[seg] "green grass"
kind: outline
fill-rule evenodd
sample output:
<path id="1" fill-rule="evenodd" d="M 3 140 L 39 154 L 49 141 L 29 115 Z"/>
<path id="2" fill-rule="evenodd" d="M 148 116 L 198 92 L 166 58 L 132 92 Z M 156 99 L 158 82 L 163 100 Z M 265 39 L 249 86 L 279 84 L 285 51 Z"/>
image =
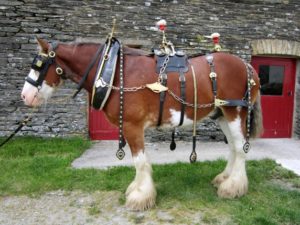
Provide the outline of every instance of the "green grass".
<path id="1" fill-rule="evenodd" d="M 31 194 L 38 194 L 53 190 L 63 189 L 66 190 L 82 190 L 86 191 L 105 190 L 124 190 L 129 181 L 129 177 L 134 176 L 134 170 L 131 168 L 114 168 L 104 172 L 93 169 L 83 169 L 79 170 L 71 168 L 71 162 L 82 154 L 85 149 L 89 147 L 91 143 L 87 140 L 80 138 L 63 139 L 59 138 L 48 139 L 42 138 L 17 138 L 3 147 L 0 151 L 0 196 L 10 195 Z M 127 179 L 119 178 L 121 173 L 126 175 Z"/>
<path id="2" fill-rule="evenodd" d="M 184 210 L 185 209 L 203 212 L 203 221 L 207 224 L 214 224 L 219 223 L 221 217 L 230 218 L 231 223 L 242 224 L 300 224 L 300 178 L 291 172 L 280 167 L 273 160 L 251 161 L 247 162 L 247 169 L 249 180 L 249 193 L 240 199 L 226 200 L 218 198 L 215 189 L 210 182 L 226 165 L 225 161 L 220 160 L 211 162 L 202 162 L 193 164 L 179 163 L 167 165 L 153 165 L 153 172 L 158 194 L 157 207 L 165 210 L 172 209 L 175 205 Z M 117 167 L 106 170 L 84 169 L 75 169 L 71 168 L 71 162 L 83 153 L 85 149 L 89 147 L 91 143 L 87 140 L 80 138 L 63 139 L 57 138 L 48 139 L 40 138 L 17 138 L 0 149 L 0 196 L 19 195 L 23 194 L 30 195 L 38 195 L 46 192 L 60 189 L 65 190 L 80 190 L 90 192 L 99 190 L 104 191 L 114 190 L 124 192 L 134 177 L 135 171 L 133 167 Z M 95 206 L 90 209 L 90 214 L 97 214 L 99 208 Z M 120 201 L 124 204 L 124 196 Z"/>

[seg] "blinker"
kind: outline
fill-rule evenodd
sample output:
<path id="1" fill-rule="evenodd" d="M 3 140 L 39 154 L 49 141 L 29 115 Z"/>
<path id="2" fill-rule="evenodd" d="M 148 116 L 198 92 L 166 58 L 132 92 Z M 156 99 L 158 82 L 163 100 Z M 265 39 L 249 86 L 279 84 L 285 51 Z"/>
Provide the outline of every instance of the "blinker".
<path id="1" fill-rule="evenodd" d="M 41 67 L 43 63 L 41 60 L 37 60 L 36 65 L 37 67 Z"/>
<path id="2" fill-rule="evenodd" d="M 40 73 L 38 79 L 36 80 L 34 80 L 28 76 L 27 76 L 25 80 L 32 85 L 37 88 L 40 89 L 47 73 L 49 67 L 54 61 L 55 53 L 56 52 L 52 51 L 47 54 L 41 53 L 40 53 L 36 55 L 31 65 L 31 68 L 34 70 L 39 72 Z M 60 70 L 56 70 L 57 74 L 63 73 L 63 71 L 60 67 Z"/>
<path id="3" fill-rule="evenodd" d="M 47 59 L 47 58 L 39 54 L 34 58 L 34 59 L 31 66 L 32 69 L 39 71 L 43 68 L 44 64 L 44 63 Z"/>

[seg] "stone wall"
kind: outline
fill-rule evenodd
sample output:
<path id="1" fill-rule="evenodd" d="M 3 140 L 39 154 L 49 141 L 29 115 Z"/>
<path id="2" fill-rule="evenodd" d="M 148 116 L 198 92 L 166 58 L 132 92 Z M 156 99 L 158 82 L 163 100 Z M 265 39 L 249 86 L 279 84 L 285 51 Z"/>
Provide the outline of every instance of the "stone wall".
<path id="1" fill-rule="evenodd" d="M 104 39 L 110 30 L 112 18 L 117 18 L 117 36 L 122 40 L 135 40 L 140 43 L 146 40 L 147 46 L 142 47 L 149 49 L 153 44 L 157 46 L 161 39 L 160 35 L 151 28 L 157 20 L 163 18 L 168 21 L 168 37 L 176 46 L 185 50 L 189 53 L 204 52 L 212 47 L 210 42 L 203 37 L 217 31 L 221 34 L 223 50 L 236 54 L 247 60 L 251 59 L 251 52 L 250 41 L 258 39 L 274 39 L 299 41 L 300 31 L 300 4 L 298 0 L 226 0 L 222 1 L 214 0 L 180 0 L 141 0 L 115 1 L 109 0 L 95 1 L 85 0 L 81 1 L 73 0 L 69 1 L 53 0 L 46 1 L 30 0 L 1 0 L 0 5 L 0 106 L 0 136 L 7 135 L 15 128 L 15 122 L 30 111 L 20 100 L 20 92 L 37 47 L 35 36 L 45 38 L 49 40 L 70 41 L 89 38 Z M 37 113 L 31 125 L 24 128 L 23 134 L 49 136 L 57 136 L 79 134 L 87 135 L 87 97 L 85 93 L 81 93 L 75 101 L 49 103 Z M 207 139 L 214 138 L 221 139 L 220 131 L 210 122 L 200 124 L 197 132 L 206 135 Z M 66 81 L 65 86 L 57 92 L 54 99 L 59 100 L 61 96 L 66 96 L 72 92 L 74 85 Z M 296 128 L 298 137 L 300 129 Z"/>

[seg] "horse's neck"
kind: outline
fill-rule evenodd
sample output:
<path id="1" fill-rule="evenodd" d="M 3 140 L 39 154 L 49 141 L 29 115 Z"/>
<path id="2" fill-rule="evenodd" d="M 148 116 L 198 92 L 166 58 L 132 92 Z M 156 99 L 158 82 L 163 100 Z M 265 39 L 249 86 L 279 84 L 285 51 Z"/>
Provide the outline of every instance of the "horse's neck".
<path id="1" fill-rule="evenodd" d="M 68 44 L 63 44 L 58 48 L 57 53 L 60 59 L 63 63 L 67 69 L 66 73 L 68 74 L 69 72 L 69 78 L 73 81 L 77 83 L 79 82 L 84 74 L 85 71 L 88 67 L 92 60 L 92 59 L 96 52 L 99 47 L 98 45 L 90 44 L 79 44 L 81 45 L 74 44 L 70 45 Z"/>
<path id="2" fill-rule="evenodd" d="M 65 65 L 75 73 L 80 74 L 82 74 L 82 70 L 84 70 L 84 67 L 87 67 L 90 56 L 94 53 L 86 51 L 83 47 L 75 45 L 62 45 L 62 47 L 58 49 L 58 55 Z"/>

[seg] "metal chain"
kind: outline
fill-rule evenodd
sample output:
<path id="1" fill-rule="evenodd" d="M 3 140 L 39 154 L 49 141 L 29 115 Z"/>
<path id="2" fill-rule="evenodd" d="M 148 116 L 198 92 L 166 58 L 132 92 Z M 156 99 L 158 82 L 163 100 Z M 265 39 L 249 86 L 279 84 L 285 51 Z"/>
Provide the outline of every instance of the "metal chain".
<path id="1" fill-rule="evenodd" d="M 160 67 L 159 78 L 160 80 L 163 73 L 164 73 L 168 64 L 170 58 L 169 54 L 168 54 L 165 59 L 163 63 L 161 69 Z"/>
<path id="2" fill-rule="evenodd" d="M 125 88 L 124 86 L 123 90 L 125 92 L 135 92 L 146 88 L 146 86 L 144 85 L 142 85 L 138 87 L 129 87 Z M 117 86 L 110 85 L 106 83 L 104 83 L 105 87 L 111 88 L 111 89 L 119 91 L 120 89 L 120 87 L 115 87 Z"/>
<path id="3" fill-rule="evenodd" d="M 214 106 L 215 103 L 213 103 L 199 104 L 195 105 L 193 104 L 185 101 L 175 94 L 175 93 L 168 89 L 168 92 L 174 99 L 182 104 L 183 104 L 189 107 L 196 108 L 194 107 L 201 108 L 208 108 Z"/>
<path id="4" fill-rule="evenodd" d="M 193 104 L 185 101 L 169 89 L 168 88 L 168 93 L 177 101 L 189 107 L 206 108 L 208 108 L 214 106 L 214 103 L 201 104 L 197 104 L 196 106 Z M 146 87 L 146 85 L 140 85 L 142 86 L 134 87 L 126 87 L 128 88 L 123 87 L 123 91 L 126 92 L 134 92 L 145 89 Z M 160 83 L 162 74 L 165 72 L 167 65 L 169 61 L 169 56 L 168 54 L 164 61 L 162 66 L 160 69 L 158 83 L 159 81 Z M 115 87 L 117 86 L 110 85 L 104 81 L 102 81 L 104 86 L 108 88 L 110 88 L 114 90 L 120 91 L 120 87 Z"/>
<path id="5" fill-rule="evenodd" d="M 167 91 L 174 99 L 182 104 L 183 104 L 189 107 L 195 107 L 195 105 L 191 103 L 185 101 L 169 89 Z M 136 87 L 123 88 L 123 91 L 126 92 L 134 92 L 145 89 L 147 87 L 144 85 L 140 85 L 142 86 Z M 215 103 L 208 103 L 204 104 L 197 104 L 196 108 L 208 108 L 214 106 Z M 114 90 L 120 91 L 120 87 L 118 87 L 105 83 L 105 86 Z"/>

